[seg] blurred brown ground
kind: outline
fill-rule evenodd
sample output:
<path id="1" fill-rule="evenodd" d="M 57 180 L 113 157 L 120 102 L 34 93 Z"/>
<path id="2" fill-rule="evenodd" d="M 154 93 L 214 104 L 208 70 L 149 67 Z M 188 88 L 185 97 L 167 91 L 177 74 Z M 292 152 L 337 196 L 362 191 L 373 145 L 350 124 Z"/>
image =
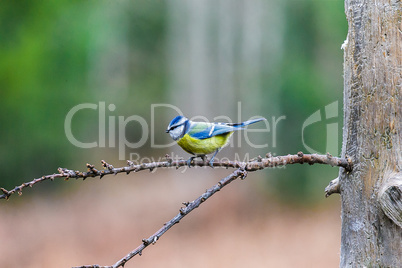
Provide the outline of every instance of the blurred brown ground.
<path id="1" fill-rule="evenodd" d="M 140 244 L 142 239 L 150 236 L 177 213 L 183 202 L 193 200 L 223 177 L 229 174 L 231 170 L 192 169 L 183 173 L 171 170 L 159 170 L 154 173 L 143 172 L 129 175 L 106 176 L 102 180 L 89 178 L 84 181 L 54 181 L 69 190 L 56 193 L 48 193 L 41 184 L 26 190 L 22 196 L 13 196 L 8 202 L 0 201 L 0 267 L 68 267 L 89 264 L 111 265 Z M 339 267 L 340 231 L 341 226 L 339 197 L 323 198 L 322 202 L 313 208 L 280 205 L 266 197 L 261 190 L 263 181 L 270 180 L 255 173 L 248 176 L 246 180 L 231 183 L 186 217 L 169 231 L 154 245 L 149 246 L 142 255 L 134 257 L 125 267 L 319 267 Z"/>

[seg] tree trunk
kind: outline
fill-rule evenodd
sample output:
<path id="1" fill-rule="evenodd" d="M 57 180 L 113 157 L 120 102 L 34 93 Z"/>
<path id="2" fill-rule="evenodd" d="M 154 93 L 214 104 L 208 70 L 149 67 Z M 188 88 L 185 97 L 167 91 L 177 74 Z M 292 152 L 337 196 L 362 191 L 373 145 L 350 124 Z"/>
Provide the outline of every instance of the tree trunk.
<path id="1" fill-rule="evenodd" d="M 401 147 L 402 119 L 402 17 L 401 2 L 397 0 L 378 0 L 374 1 L 354 0 L 345 0 L 345 9 L 349 27 L 347 40 L 344 45 L 344 122 L 342 155 L 351 157 L 354 163 L 352 172 L 348 173 L 342 168 L 339 177 L 342 208 L 341 267 L 402 267 L 402 175 L 401 171 L 402 163 Z"/>

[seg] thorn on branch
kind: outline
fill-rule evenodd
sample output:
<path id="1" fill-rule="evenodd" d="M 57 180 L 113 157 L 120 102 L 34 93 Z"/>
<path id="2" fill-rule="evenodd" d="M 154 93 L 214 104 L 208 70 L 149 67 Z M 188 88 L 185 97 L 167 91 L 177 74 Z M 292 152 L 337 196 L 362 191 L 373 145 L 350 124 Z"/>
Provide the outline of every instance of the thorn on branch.
<path id="1" fill-rule="evenodd" d="M 89 172 L 95 174 L 99 171 L 95 168 L 95 166 L 94 165 L 87 163 L 86 165 L 88 169 Z"/>
<path id="2" fill-rule="evenodd" d="M 172 164 L 173 160 L 168 153 L 167 155 L 166 153 L 165 158 L 166 160 L 169 164 L 170 166 Z"/>
<path id="3" fill-rule="evenodd" d="M 3 193 L 5 197 L 6 200 L 9 200 L 9 196 L 12 195 L 8 192 L 10 191 L 5 190 L 7 189 L 1 188 L 0 189 Z"/>
<path id="4" fill-rule="evenodd" d="M 183 208 L 179 208 L 181 209 L 179 211 L 181 215 L 185 215 L 186 214 Z"/>
<path id="5" fill-rule="evenodd" d="M 248 175 L 247 171 L 243 171 L 240 177 L 241 180 L 244 180 L 247 176 Z"/>
<path id="6" fill-rule="evenodd" d="M 304 156 L 303 152 L 299 151 L 297 154 L 298 157 L 301 158 L 300 164 L 303 164 L 304 163 L 304 159 L 303 156 Z"/>
<path id="7" fill-rule="evenodd" d="M 59 167 L 58 170 L 60 174 L 64 177 L 65 177 L 65 180 L 68 180 L 69 178 L 73 178 L 77 177 L 76 171 L 71 170 L 64 168 Z"/>
<path id="8" fill-rule="evenodd" d="M 107 163 L 106 161 L 102 160 L 101 161 L 102 165 L 105 169 L 106 168 L 111 171 L 114 169 L 113 165 Z"/>

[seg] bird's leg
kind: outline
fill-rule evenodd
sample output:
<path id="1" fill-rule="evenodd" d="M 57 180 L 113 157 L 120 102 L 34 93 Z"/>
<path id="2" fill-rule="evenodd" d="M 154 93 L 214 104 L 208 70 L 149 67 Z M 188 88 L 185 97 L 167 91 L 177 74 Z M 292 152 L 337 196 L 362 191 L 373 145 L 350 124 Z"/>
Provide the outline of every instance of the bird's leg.
<path id="1" fill-rule="evenodd" d="M 213 165 L 214 159 L 217 154 L 221 149 L 222 148 L 218 148 L 215 152 L 210 161 L 209 160 L 209 164 L 213 169 Z"/>
<path id="2" fill-rule="evenodd" d="M 204 163 L 205 164 L 208 160 L 207 156 L 205 155 L 200 155 L 200 156 L 202 159 Z"/>
<path id="3" fill-rule="evenodd" d="M 186 162 L 189 168 L 191 168 L 191 163 L 194 159 L 195 158 L 197 157 L 195 156 L 191 156 Z"/>

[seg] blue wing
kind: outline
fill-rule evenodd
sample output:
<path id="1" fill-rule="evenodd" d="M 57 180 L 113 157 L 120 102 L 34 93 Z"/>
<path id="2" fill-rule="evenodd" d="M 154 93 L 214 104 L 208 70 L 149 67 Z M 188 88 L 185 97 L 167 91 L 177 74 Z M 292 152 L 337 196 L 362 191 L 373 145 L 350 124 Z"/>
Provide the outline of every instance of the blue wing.
<path id="1" fill-rule="evenodd" d="M 256 118 L 258 119 L 253 119 L 240 123 L 227 123 L 228 126 L 239 127 L 243 127 L 248 125 L 253 124 L 260 121 L 267 120 L 264 118 Z"/>
<path id="2" fill-rule="evenodd" d="M 210 138 L 214 136 L 223 134 L 231 132 L 242 128 L 235 126 L 230 126 L 226 124 L 222 123 L 223 124 L 213 123 L 193 122 L 190 126 L 189 131 L 187 132 L 191 137 L 199 139 L 205 139 Z"/>
<path id="3" fill-rule="evenodd" d="M 214 136 L 223 134 L 238 130 L 242 130 L 245 126 L 267 119 L 263 118 L 256 119 L 250 120 L 240 123 L 217 123 L 195 122 L 191 122 L 187 130 L 186 134 L 187 134 L 194 138 L 201 139 L 205 139 L 210 138 Z"/>

